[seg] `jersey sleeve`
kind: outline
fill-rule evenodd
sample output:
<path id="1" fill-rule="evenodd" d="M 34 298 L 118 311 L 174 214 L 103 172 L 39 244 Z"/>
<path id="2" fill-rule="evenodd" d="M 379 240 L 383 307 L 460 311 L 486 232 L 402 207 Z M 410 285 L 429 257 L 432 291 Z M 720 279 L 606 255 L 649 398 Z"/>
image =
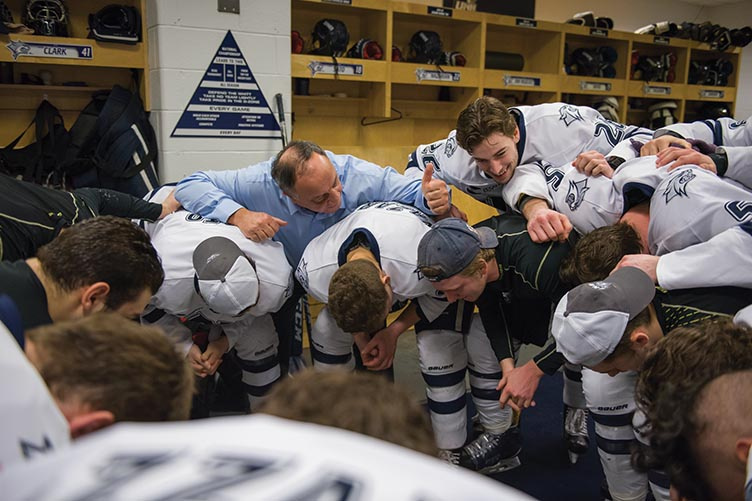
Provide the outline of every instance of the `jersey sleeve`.
<path id="1" fill-rule="evenodd" d="M 667 290 L 716 286 L 734 286 L 752 288 L 752 255 L 749 251 L 752 247 L 752 223 L 746 223 L 727 230 L 704 242 L 661 256 L 658 262 L 656 273 L 659 285 Z M 686 270 L 693 270 L 690 274 Z"/>
<path id="2" fill-rule="evenodd" d="M 161 204 L 147 201 L 133 196 L 129 194 L 107 189 L 95 188 L 79 188 L 75 190 L 75 194 L 85 200 L 86 204 L 99 215 L 108 215 L 133 219 L 143 219 L 151 221 L 156 221 L 161 214 L 162 208 Z"/>
<path id="3" fill-rule="evenodd" d="M 546 166 L 551 165 L 546 162 L 537 162 L 529 164 L 521 165 L 517 166 L 509 182 L 504 187 L 502 193 L 505 203 L 516 211 L 520 211 L 519 204 L 525 196 L 544 200 L 548 203 L 549 207 L 553 207 L 553 200 L 549 193 L 545 171 Z"/>

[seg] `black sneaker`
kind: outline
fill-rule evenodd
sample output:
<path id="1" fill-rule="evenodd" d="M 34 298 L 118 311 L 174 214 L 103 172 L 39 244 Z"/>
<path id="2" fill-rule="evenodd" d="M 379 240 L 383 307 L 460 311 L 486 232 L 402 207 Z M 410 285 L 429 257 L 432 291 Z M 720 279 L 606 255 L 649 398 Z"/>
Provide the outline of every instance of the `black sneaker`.
<path id="1" fill-rule="evenodd" d="M 513 427 L 501 434 L 494 434 L 487 431 L 483 433 L 462 449 L 460 457 L 460 465 L 464 467 L 483 474 L 496 473 L 509 470 L 521 465 L 518 456 L 521 451 L 522 441 L 519 427 Z"/>

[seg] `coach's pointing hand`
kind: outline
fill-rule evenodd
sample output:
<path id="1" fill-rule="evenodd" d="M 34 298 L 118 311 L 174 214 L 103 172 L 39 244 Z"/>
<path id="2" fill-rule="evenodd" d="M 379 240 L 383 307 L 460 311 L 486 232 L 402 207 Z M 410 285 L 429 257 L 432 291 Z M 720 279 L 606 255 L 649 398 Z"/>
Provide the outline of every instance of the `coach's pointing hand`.
<path id="1" fill-rule="evenodd" d="M 238 227 L 246 237 L 253 241 L 258 242 L 272 238 L 277 232 L 281 226 L 286 226 L 287 222 L 263 212 L 254 212 L 244 208 L 239 209 L 228 218 L 227 223 Z"/>
<path id="2" fill-rule="evenodd" d="M 445 182 L 439 179 L 433 179 L 434 167 L 433 163 L 428 163 L 424 171 L 421 184 L 424 197 L 427 203 L 428 208 L 436 215 L 442 215 L 450 210 L 449 194 L 447 186 Z"/>

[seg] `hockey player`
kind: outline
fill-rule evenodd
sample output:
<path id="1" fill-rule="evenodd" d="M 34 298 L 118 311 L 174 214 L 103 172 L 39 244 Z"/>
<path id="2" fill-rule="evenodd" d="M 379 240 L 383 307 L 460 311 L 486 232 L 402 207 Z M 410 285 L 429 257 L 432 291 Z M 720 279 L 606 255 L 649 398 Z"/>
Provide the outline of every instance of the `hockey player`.
<path id="1" fill-rule="evenodd" d="M 163 217 L 177 209 L 179 205 L 173 197 L 169 197 L 161 204 L 150 203 L 134 196 L 112 190 L 97 188 L 80 188 L 70 191 L 58 190 L 23 181 L 4 175 L 0 175 L 0 192 L 3 196 L 0 200 L 0 259 L 10 261 L 30 258 L 35 255 L 39 247 L 49 242 L 64 229 L 76 223 L 101 215 L 109 215 L 127 218 L 142 218 L 154 221 Z"/>
<path id="2" fill-rule="evenodd" d="M 567 293 L 557 306 L 552 325 L 552 332 L 557 344 L 557 349 L 569 361 L 615 377 L 611 380 L 601 378 L 596 382 L 589 382 L 590 372 L 583 370 L 583 380 L 589 408 L 593 409 L 599 436 L 599 453 L 611 496 L 615 499 L 643 499 L 647 493 L 646 477 L 632 470 L 629 460 L 629 445 L 635 438 L 630 426 L 635 408 L 634 397 L 635 371 L 639 369 L 649 348 L 672 329 L 715 317 L 729 317 L 752 302 L 752 290 L 729 287 L 665 291 L 656 289 L 648 276 L 636 268 L 624 267 L 603 280 L 580 285 Z M 657 499 L 668 499 L 668 485 L 665 478 L 656 475 L 651 478 L 651 487 Z"/>
<path id="3" fill-rule="evenodd" d="M 640 372 L 636 392 L 639 409 L 645 413 L 648 426 L 640 429 L 651 447 L 639 448 L 633 461 L 638 468 L 663 468 L 670 477 L 672 490 L 686 499 L 705 500 L 717 499 L 744 500 L 745 472 L 748 468 L 752 430 L 749 415 L 752 395 L 748 390 L 752 381 L 752 330 L 725 320 L 701 323 L 676 329 L 658 342 L 645 361 Z"/>
<path id="4" fill-rule="evenodd" d="M 13 262 L 0 260 L 0 294 L 5 294 L 11 298 L 20 312 L 23 328 L 27 329 L 63 320 L 71 320 L 105 310 L 115 311 L 128 318 L 137 318 L 151 296 L 161 286 L 164 276 L 162 267 L 147 234 L 127 220 L 110 216 L 100 216 L 74 225 L 40 248 L 36 257 Z"/>
<path id="5" fill-rule="evenodd" d="M 397 337 L 416 322 L 419 361 L 427 384 L 428 403 L 435 435 L 442 458 L 455 464 L 460 461 L 460 449 L 466 444 L 465 374 L 467 365 L 472 368 L 470 379 L 474 401 L 483 425 L 501 435 L 511 424 L 511 413 L 502 411 L 495 388 L 500 376 L 497 362 L 489 343 L 470 311 L 465 321 L 456 326 L 449 314 L 440 315 L 446 304 L 427 280 L 417 273 L 416 250 L 421 239 L 429 230 L 432 221 L 414 208 L 394 203 L 375 203 L 363 206 L 312 241 L 306 249 L 296 272 L 298 279 L 311 295 L 328 306 L 319 314 L 311 336 L 312 356 L 318 369 L 344 365 L 352 367 L 352 331 L 361 330 L 354 335 L 366 367 L 377 370 L 389 367 L 394 355 Z M 483 464 L 462 463 L 473 469 L 487 473 L 507 467 L 502 460 L 507 458 L 500 451 L 501 445 L 497 440 L 487 452 Z M 383 329 L 389 307 L 403 304 L 408 299 L 414 300 L 393 323 Z"/>
<path id="6" fill-rule="evenodd" d="M 519 208 L 528 221 L 528 229 L 534 242 L 564 239 L 571 228 L 566 220 L 539 199 L 527 192 L 525 185 L 505 186 L 515 176 L 515 169 L 519 166 L 542 160 L 558 165 L 572 162 L 580 153 L 591 150 L 610 155 L 608 160 L 615 166 L 634 155 L 627 140 L 633 138 L 650 139 L 653 131 L 633 126 L 626 126 L 606 120 L 595 109 L 560 103 L 550 103 L 531 106 L 520 106 L 507 109 L 501 102 L 491 96 L 483 96 L 464 109 L 458 117 L 456 130 L 451 132 L 447 138 L 427 145 L 421 145 L 410 156 L 405 174 L 416 178 L 430 163 L 435 167 L 436 176 L 482 202 L 503 209 L 508 205 Z M 502 192 L 507 203 L 502 202 Z"/>
<path id="7" fill-rule="evenodd" d="M 195 372 L 201 377 L 213 375 L 226 352 L 235 347 L 242 370 L 242 381 L 252 408 L 281 375 L 276 354 L 278 341 L 270 313 L 278 310 L 291 294 L 291 269 L 287 263 L 281 243 L 275 242 L 253 242 L 245 238 L 239 229 L 181 210 L 168 216 L 158 223 L 147 223 L 145 228 L 160 256 L 165 270 L 165 282 L 152 298 L 141 318 L 143 323 L 159 325 L 173 338 L 187 356 Z M 150 197 L 158 202 L 169 193 L 170 187 L 163 187 Z M 194 333 L 208 331 L 208 346 L 200 346 L 206 341 L 193 338 Z"/>
<path id="8" fill-rule="evenodd" d="M 14 463 L 31 460 L 64 449 L 70 440 L 89 434 L 120 421 L 162 421 L 187 419 L 193 390 L 193 379 L 185 360 L 159 330 L 146 328 L 112 313 L 98 313 L 82 319 L 60 322 L 30 330 L 21 339 L 21 348 L 0 322 L 0 344 L 3 354 L 2 367 L 7 375 L 0 384 L 3 396 L 0 415 L 3 425 L 0 435 L 0 477 L 7 476 L 9 467 Z"/>
<path id="9" fill-rule="evenodd" d="M 481 315 L 473 317 L 471 332 L 489 338 L 502 369 L 502 378 L 497 388 L 496 397 L 507 413 L 512 409 L 519 411 L 534 404 L 532 397 L 539 380 L 555 355 L 549 351 L 515 370 L 516 349 L 523 343 L 546 344 L 551 307 L 566 291 L 558 277 L 559 262 L 570 251 L 567 243 L 534 243 L 526 231 L 524 218 L 507 215 L 482 221 L 474 228 L 457 218 L 445 219 L 434 225 L 423 237 L 418 248 L 418 271 L 429 279 L 434 287 L 445 294 L 449 302 L 467 302 L 456 307 L 457 313 L 471 316 L 475 302 Z M 461 461 L 483 467 L 496 452 L 519 440 L 517 428 L 501 434 L 496 430 L 487 428 L 481 436 L 462 450 Z M 445 380 L 456 373 L 457 365 L 454 358 L 461 345 L 430 333 L 422 337 L 418 332 L 419 344 L 443 344 L 450 349 L 433 350 L 444 357 L 437 359 L 424 377 Z M 457 378 L 459 388 L 447 387 L 444 392 L 453 391 L 455 398 L 464 398 L 463 385 Z M 584 408 L 584 402 L 566 402 L 573 407 Z M 432 415 L 441 413 L 441 408 L 434 410 L 428 400 Z M 575 418 L 569 415 L 567 422 L 571 425 Z M 579 443 L 579 447 L 587 448 L 587 443 Z M 467 337 L 468 349 L 472 337 Z"/>

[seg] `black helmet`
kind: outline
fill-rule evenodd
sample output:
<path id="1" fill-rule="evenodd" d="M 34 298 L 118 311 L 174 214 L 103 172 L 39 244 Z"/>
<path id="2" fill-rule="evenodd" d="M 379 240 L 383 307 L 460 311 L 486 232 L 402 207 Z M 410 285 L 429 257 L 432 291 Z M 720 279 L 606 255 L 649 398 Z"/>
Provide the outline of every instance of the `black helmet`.
<path id="1" fill-rule="evenodd" d="M 9 8 L 7 6 L 2 0 L 0 0 L 0 22 L 5 23 L 14 23 L 13 18 Z"/>
<path id="2" fill-rule="evenodd" d="M 721 102 L 707 102 L 699 109 L 700 118 L 705 119 L 717 119 L 723 117 L 732 117 L 728 104 Z"/>
<path id="3" fill-rule="evenodd" d="M 383 49 L 377 42 L 371 39 L 363 38 L 360 39 L 347 51 L 346 56 L 352 58 L 379 60 L 383 59 Z"/>
<path id="4" fill-rule="evenodd" d="M 33 30 L 38 35 L 64 37 L 69 36 L 68 27 L 68 14 L 67 9 L 62 0 L 27 0 L 22 13 L 22 23 Z"/>
<path id="5" fill-rule="evenodd" d="M 349 43 L 349 33 L 346 26 L 342 21 L 334 19 L 321 19 L 315 25 L 312 34 L 313 49 L 310 54 L 333 56 L 336 57 L 342 56 L 345 52 Z"/>
<path id="6" fill-rule="evenodd" d="M 101 41 L 134 44 L 140 40 L 141 30 L 141 20 L 139 12 L 135 7 L 123 5 L 112 4 L 104 7 L 94 14 L 89 14 L 88 21 L 90 33 L 89 37 Z"/>
<path id="7" fill-rule="evenodd" d="M 423 63 L 438 63 L 443 55 L 442 44 L 439 34 L 433 31 L 428 31 L 422 30 L 413 34 L 409 43 L 409 51 L 410 55 L 408 60 L 412 62 Z"/>

